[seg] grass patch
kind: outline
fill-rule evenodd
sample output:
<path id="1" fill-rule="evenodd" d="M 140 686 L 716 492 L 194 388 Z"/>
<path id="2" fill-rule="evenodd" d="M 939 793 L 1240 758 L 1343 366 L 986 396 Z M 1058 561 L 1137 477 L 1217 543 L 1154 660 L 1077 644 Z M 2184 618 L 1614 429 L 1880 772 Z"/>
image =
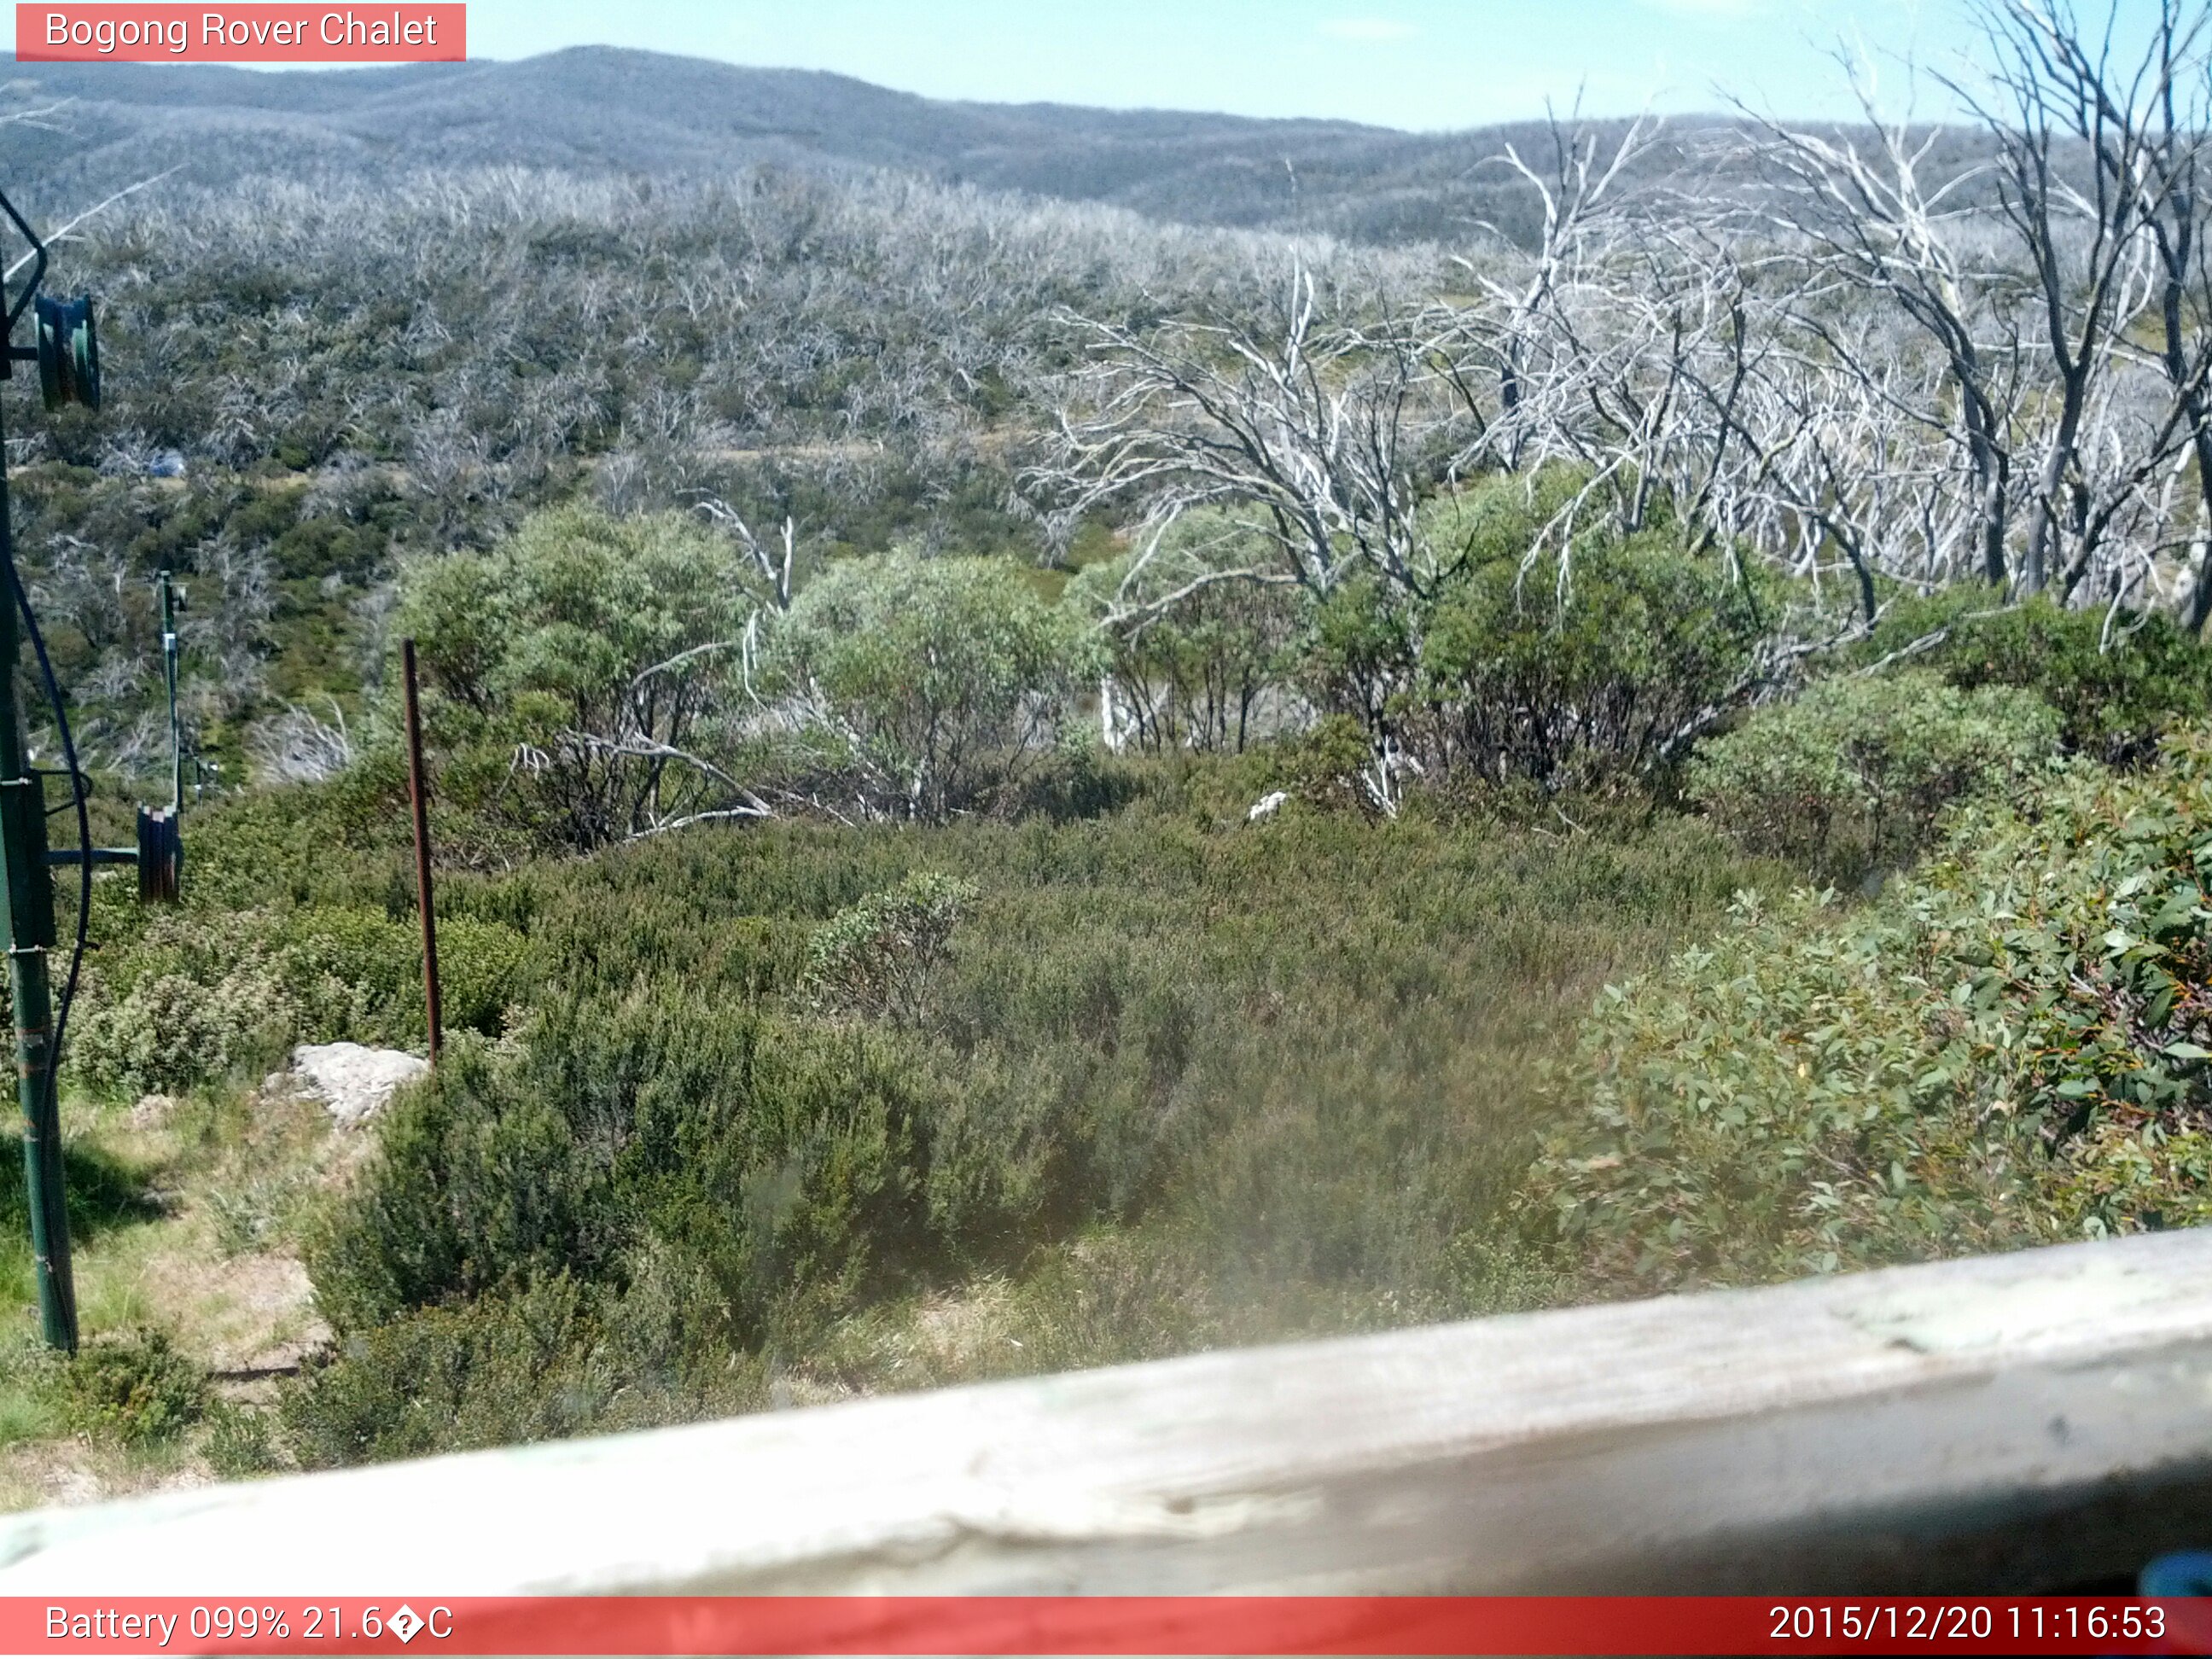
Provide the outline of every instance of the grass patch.
<path id="1" fill-rule="evenodd" d="M 274 1352 L 280 1360 L 319 1340 L 303 1273 L 289 1249 L 324 1194 L 338 1152 L 325 1115 L 313 1103 L 222 1087 L 198 1091 L 153 1118 L 121 1103 L 73 1095 L 64 1099 L 66 1152 L 82 1348 L 74 1362 L 45 1351 L 40 1340 L 18 1152 L 0 1187 L 0 1508 L 118 1494 L 216 1471 L 234 1477 L 276 1467 L 264 1402 L 229 1397 L 219 1374 Z"/>

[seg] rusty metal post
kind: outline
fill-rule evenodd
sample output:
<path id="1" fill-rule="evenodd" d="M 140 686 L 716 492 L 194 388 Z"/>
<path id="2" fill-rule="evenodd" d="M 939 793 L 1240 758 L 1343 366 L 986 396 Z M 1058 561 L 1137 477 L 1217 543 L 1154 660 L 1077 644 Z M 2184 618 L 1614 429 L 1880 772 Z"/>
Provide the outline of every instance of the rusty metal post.
<path id="1" fill-rule="evenodd" d="M 437 948 L 432 892 L 431 854 L 427 809 L 428 799 L 419 709 L 416 641 L 410 637 L 402 641 L 404 715 L 408 748 L 415 854 L 423 950 L 428 1056 L 434 1067 L 439 1058 L 442 1033 Z"/>

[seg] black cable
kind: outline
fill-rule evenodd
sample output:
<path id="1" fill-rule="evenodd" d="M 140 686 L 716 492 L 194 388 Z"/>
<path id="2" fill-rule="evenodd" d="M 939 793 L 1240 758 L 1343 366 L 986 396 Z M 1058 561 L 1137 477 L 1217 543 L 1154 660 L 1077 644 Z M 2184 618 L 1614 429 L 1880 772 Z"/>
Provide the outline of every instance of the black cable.
<path id="1" fill-rule="evenodd" d="M 69 968 L 57 1005 L 53 1036 L 48 1056 L 46 1107 L 50 1121 L 58 1122 L 58 1073 L 69 1016 L 76 993 L 82 962 L 86 950 L 92 889 L 91 837 L 84 777 L 78 763 L 62 696 L 31 604 L 12 556 L 4 559 L 10 586 L 34 653 L 58 732 L 70 781 L 80 841 L 80 889 L 73 945 Z"/>

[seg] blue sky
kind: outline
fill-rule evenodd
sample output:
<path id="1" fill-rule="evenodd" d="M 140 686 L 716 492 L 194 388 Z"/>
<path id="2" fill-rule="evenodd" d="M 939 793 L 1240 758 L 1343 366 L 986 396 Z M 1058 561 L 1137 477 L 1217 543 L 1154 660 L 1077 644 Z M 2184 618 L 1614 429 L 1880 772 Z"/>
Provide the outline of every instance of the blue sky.
<path id="1" fill-rule="evenodd" d="M 470 0 L 471 55 L 508 59 L 583 42 L 617 44 L 751 64 L 830 70 L 936 97 L 1217 110 L 1259 116 L 1325 116 L 1431 131 L 1538 115 L 1547 100 L 1601 114 L 1715 108 L 1723 87 L 1783 114 L 1808 117 L 1850 112 L 1829 48 L 1851 39 L 1878 55 L 1911 52 L 1925 62 L 1954 65 L 1972 37 L 1962 0 Z M 2153 0 L 2111 0 L 2124 16 L 2148 16 Z M 2076 0 L 2082 13 L 2102 15 L 2108 0 Z M 11 7 L 0 9 L 0 32 L 12 35 Z"/>
<path id="2" fill-rule="evenodd" d="M 1928 62 L 1954 63 L 1972 36 L 1964 0 L 634 0 L 617 7 L 578 0 L 471 0 L 471 52 L 505 58 L 583 40 L 614 42 L 748 63 L 829 69 L 927 95 L 1012 101 L 1045 100 L 1107 106 L 1218 109 L 1243 114 L 1328 116 L 1415 129 L 1450 129 L 1533 115 L 1582 94 L 1591 112 L 1715 108 L 1717 83 L 1789 115 L 1843 113 L 1847 108 L 1828 50 L 1840 37 L 1855 37 L 1879 53 L 1911 49 Z M 2124 12 L 2148 13 L 2149 0 L 2118 0 Z M 2103 0 L 2079 0 L 2082 12 L 2102 14 Z"/>

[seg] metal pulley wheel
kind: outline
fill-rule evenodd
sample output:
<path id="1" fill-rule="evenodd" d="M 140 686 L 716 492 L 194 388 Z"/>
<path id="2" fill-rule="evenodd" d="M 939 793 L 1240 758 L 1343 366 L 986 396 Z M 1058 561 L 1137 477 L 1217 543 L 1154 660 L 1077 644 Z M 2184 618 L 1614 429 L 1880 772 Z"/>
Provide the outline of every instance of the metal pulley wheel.
<path id="1" fill-rule="evenodd" d="M 137 812 L 137 866 L 140 899 L 145 902 L 173 904 L 179 901 L 183 858 L 180 830 L 175 813 L 170 809 L 141 809 Z"/>

